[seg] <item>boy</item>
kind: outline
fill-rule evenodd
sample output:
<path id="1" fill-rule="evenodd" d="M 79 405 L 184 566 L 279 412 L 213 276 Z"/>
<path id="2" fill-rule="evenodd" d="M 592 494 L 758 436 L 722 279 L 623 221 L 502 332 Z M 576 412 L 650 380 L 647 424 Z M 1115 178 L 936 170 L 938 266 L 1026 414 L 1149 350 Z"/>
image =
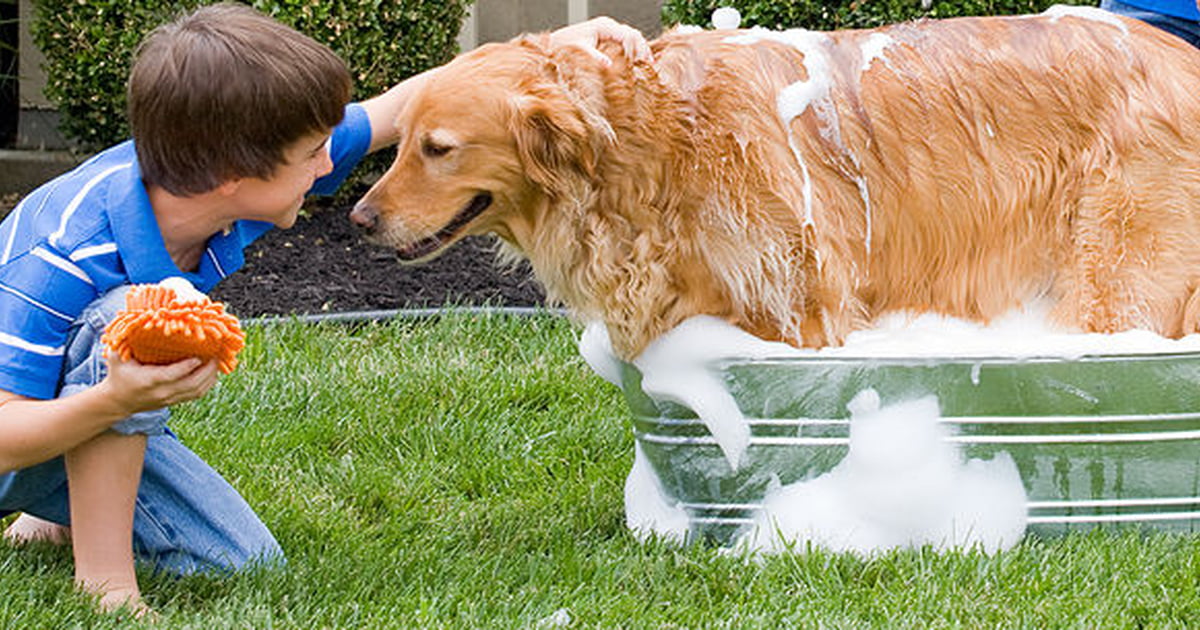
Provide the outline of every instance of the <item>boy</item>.
<path id="1" fill-rule="evenodd" d="M 12 541 L 48 540 L 72 543 L 77 586 L 98 596 L 104 610 L 130 605 L 139 615 L 145 612 L 133 567 L 133 553 L 160 569 L 182 574 L 210 570 L 236 570 L 253 561 L 283 561 L 279 544 L 236 491 L 165 429 L 168 405 L 201 397 L 217 382 L 217 366 L 190 359 L 162 367 L 104 357 L 98 337 L 123 303 L 128 286 L 180 275 L 205 292 L 243 264 L 242 248 L 273 227 L 291 227 L 306 193 L 331 193 L 365 153 L 394 142 L 391 123 L 417 76 L 366 102 L 350 105 L 351 78 L 344 64 L 328 48 L 243 5 L 207 6 L 153 31 L 140 46 L 128 83 L 129 116 L 134 140 L 112 147 L 30 194 L 0 225 L 0 515 L 21 512 L 5 534 Z M 550 36 L 561 44 L 594 47 L 600 39 L 614 39 L 643 59 L 649 51 L 637 31 L 603 18 L 558 30 Z"/>

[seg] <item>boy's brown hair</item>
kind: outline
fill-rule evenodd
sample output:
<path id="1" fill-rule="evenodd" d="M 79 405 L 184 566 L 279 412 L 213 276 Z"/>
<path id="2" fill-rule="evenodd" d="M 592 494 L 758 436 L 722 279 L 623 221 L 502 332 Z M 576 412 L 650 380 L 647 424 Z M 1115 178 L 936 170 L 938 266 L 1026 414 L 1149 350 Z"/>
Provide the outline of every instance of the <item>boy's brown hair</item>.
<path id="1" fill-rule="evenodd" d="M 340 122 L 351 92 L 351 78 L 345 63 L 325 46 L 283 24 L 242 4 L 218 4 L 204 7 L 153 30 L 139 46 L 128 84 L 128 115 L 144 182 L 182 196 L 208 192 L 227 180 L 242 177 L 268 178 L 284 160 L 284 149 L 305 135 L 330 129 Z"/>

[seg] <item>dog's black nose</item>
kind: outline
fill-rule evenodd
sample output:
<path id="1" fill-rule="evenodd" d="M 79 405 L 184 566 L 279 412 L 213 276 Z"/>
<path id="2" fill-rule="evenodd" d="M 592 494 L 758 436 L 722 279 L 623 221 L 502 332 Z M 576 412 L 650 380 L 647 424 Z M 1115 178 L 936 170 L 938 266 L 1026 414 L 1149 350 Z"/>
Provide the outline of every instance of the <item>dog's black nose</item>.
<path id="1" fill-rule="evenodd" d="M 379 221 L 379 214 L 377 210 L 369 204 L 359 201 L 352 210 L 349 216 L 350 220 L 368 234 L 375 232 L 378 227 Z"/>

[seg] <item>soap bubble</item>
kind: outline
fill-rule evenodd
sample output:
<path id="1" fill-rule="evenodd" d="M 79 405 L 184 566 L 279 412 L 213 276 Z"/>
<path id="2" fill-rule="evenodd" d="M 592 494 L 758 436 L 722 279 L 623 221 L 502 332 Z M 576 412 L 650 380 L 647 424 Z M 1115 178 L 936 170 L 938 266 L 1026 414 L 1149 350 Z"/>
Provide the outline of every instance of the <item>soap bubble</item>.
<path id="1" fill-rule="evenodd" d="M 731 7 L 720 7 L 714 11 L 711 18 L 713 26 L 717 29 L 736 29 L 739 27 L 741 18 L 739 11 Z"/>

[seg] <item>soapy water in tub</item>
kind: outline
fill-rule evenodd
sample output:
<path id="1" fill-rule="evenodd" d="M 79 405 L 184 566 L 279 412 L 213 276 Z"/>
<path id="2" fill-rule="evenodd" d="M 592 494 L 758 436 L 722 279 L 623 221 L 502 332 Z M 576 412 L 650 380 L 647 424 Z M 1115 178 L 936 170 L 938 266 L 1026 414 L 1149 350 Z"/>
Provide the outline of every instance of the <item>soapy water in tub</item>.
<path id="1" fill-rule="evenodd" d="M 948 440 L 935 396 L 883 405 L 873 389 L 864 389 L 850 401 L 850 442 L 847 456 L 826 475 L 768 489 L 755 523 L 742 534 L 735 546 L 757 551 L 803 550 L 808 545 L 863 554 L 908 547 L 1006 549 L 1020 541 L 1026 526 L 1026 495 L 1014 462 L 1004 452 L 989 460 L 965 459 L 959 446 Z M 842 346 L 811 350 L 761 340 L 708 315 L 691 318 L 654 342 L 633 363 L 643 375 L 642 390 L 652 398 L 687 405 L 701 418 L 735 471 L 741 463 L 750 439 L 749 425 L 719 377 L 707 365 L 723 359 L 758 359 L 784 357 L 823 357 L 1072 358 L 1094 354 L 1131 354 L 1200 351 L 1200 334 L 1173 341 L 1143 330 L 1111 334 L 1083 334 L 1057 331 L 1046 324 L 1045 310 L 1035 305 L 985 325 L 934 315 L 894 314 L 881 319 L 875 327 L 851 334 Z M 637 535 L 683 540 L 688 530 L 688 513 L 669 499 L 653 469 L 638 446 L 625 490 L 627 524 Z M 594 323 L 585 330 L 579 344 L 582 355 L 598 374 L 620 387 L 620 371 L 603 326 Z"/>

